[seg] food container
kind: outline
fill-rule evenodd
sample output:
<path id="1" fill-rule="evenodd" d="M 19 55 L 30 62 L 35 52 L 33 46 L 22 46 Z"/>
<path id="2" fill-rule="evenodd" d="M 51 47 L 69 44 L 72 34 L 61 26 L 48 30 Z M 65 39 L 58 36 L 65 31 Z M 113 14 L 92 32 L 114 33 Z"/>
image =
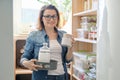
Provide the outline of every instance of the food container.
<path id="1" fill-rule="evenodd" d="M 77 37 L 79 38 L 88 39 L 88 31 L 83 29 L 77 29 Z"/>
<path id="2" fill-rule="evenodd" d="M 40 61 L 35 62 L 36 65 L 39 65 L 43 67 L 41 68 L 36 68 L 39 70 L 53 70 L 57 69 L 57 61 L 55 60 L 50 60 L 50 63 L 38 62 Z"/>
<path id="3" fill-rule="evenodd" d="M 75 51 L 73 54 L 75 66 L 83 69 L 88 69 L 89 67 L 89 61 L 87 59 L 87 55 L 75 53 Z"/>
<path id="4" fill-rule="evenodd" d="M 84 29 L 77 29 L 77 37 L 80 38 L 84 38 Z"/>
<path id="5" fill-rule="evenodd" d="M 96 16 L 83 16 L 85 17 L 81 17 L 81 23 L 92 23 L 90 22 L 95 23 L 96 23 L 96 19 L 97 21 Z"/>
<path id="6" fill-rule="evenodd" d="M 73 72 L 76 77 L 77 77 L 81 80 L 85 80 L 85 71 L 83 69 L 79 68 L 74 65 L 73 66 Z"/>
<path id="7" fill-rule="evenodd" d="M 82 29 L 87 30 L 89 29 L 90 25 L 90 23 L 80 23 Z"/>
<path id="8" fill-rule="evenodd" d="M 72 45 L 72 41 L 71 43 L 72 39 L 72 35 L 70 34 L 65 33 L 64 35 L 63 33 L 63 37 L 62 40 L 61 45 L 69 47 L 73 46 Z"/>
<path id="9" fill-rule="evenodd" d="M 93 40 L 97 40 L 97 33 L 95 32 L 89 32 L 88 39 Z"/>

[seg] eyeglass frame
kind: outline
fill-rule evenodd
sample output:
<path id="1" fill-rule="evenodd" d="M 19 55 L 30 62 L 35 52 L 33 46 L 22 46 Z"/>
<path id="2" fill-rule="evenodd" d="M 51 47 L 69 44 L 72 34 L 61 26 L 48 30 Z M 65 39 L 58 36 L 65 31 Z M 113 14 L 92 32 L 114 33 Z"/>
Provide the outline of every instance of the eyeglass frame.
<path id="1" fill-rule="evenodd" d="M 49 21 L 52 19 L 55 20 L 58 18 L 57 14 L 53 15 L 43 15 L 43 18 L 44 16 L 46 20 Z"/>

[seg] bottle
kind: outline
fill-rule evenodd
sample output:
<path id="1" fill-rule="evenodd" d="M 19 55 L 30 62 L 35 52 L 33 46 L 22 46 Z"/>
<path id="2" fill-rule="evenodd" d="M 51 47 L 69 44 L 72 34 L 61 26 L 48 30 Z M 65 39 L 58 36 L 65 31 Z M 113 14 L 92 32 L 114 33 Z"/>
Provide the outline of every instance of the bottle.
<path id="1" fill-rule="evenodd" d="M 41 62 L 50 63 L 50 48 L 48 48 L 48 43 L 43 43 L 43 47 L 40 48 L 39 52 L 38 61 Z"/>

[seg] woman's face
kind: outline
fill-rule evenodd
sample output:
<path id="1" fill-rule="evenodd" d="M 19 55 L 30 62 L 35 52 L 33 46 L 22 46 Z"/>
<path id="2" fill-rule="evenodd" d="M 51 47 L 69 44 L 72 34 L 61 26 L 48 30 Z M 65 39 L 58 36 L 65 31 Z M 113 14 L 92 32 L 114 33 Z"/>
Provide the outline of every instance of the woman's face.
<path id="1" fill-rule="evenodd" d="M 45 27 L 48 28 L 53 28 L 57 25 L 58 19 L 58 17 L 56 11 L 52 9 L 46 9 L 43 14 L 43 15 L 42 19 Z"/>

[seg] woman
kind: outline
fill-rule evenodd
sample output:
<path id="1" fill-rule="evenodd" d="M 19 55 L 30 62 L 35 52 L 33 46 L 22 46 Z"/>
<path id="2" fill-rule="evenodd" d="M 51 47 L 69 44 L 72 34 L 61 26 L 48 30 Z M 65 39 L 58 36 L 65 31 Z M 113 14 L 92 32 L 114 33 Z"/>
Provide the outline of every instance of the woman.
<path id="1" fill-rule="evenodd" d="M 72 47 L 66 48 L 68 47 L 62 46 L 61 47 L 61 42 L 63 35 L 65 32 L 57 29 L 58 27 L 59 22 L 60 18 L 59 13 L 56 7 L 52 5 L 46 5 L 42 7 L 39 15 L 38 26 L 39 30 L 31 32 L 28 37 L 26 41 L 24 52 L 24 53 L 21 58 L 21 64 L 27 68 L 33 71 L 32 76 L 32 80 L 68 80 L 66 64 L 66 62 L 69 62 L 72 57 Z M 37 70 L 38 66 L 40 68 L 42 68 L 42 66 L 36 65 L 34 63 L 38 58 L 39 49 L 42 47 L 44 42 L 47 42 L 49 47 L 52 52 L 51 57 L 58 61 L 57 68 L 56 70 Z M 73 43 L 74 39 L 72 42 Z"/>

